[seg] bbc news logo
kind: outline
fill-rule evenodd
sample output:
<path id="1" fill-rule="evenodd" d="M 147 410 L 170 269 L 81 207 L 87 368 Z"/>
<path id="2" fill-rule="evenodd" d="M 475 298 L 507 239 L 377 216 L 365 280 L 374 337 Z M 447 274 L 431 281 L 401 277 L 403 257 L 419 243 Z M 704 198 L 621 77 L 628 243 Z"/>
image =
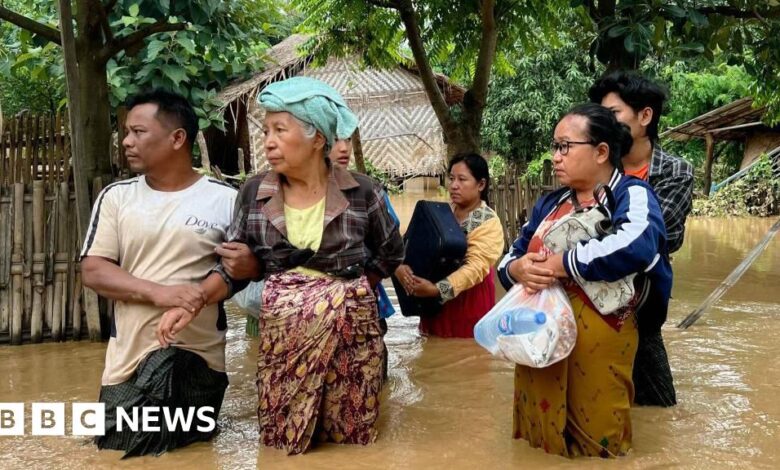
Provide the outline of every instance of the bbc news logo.
<path id="1" fill-rule="evenodd" d="M 121 407 L 116 408 L 116 429 L 119 433 L 124 430 L 147 432 L 177 431 L 188 432 L 194 427 L 198 432 L 211 432 L 216 428 L 215 411 L 213 407 L 199 407 L 177 408 L 146 406 L 126 409 Z M 32 403 L 30 407 L 31 434 L 39 436 L 64 436 L 66 420 L 65 403 Z M 71 403 L 71 434 L 75 436 L 101 436 L 105 434 L 105 421 L 106 411 L 104 403 Z M 25 403 L 0 403 L 0 436 L 25 436 Z"/>

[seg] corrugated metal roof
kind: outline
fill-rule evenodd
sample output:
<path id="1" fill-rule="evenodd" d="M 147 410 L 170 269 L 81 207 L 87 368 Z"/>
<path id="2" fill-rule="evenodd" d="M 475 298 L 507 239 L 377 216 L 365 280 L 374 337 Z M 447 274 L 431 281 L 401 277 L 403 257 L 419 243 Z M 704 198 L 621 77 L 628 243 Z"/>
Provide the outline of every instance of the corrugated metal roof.
<path id="1" fill-rule="evenodd" d="M 749 133 L 770 128 L 761 124 L 753 124 L 760 122 L 765 112 L 765 108 L 753 108 L 753 101 L 752 97 L 746 97 L 710 111 L 664 132 L 659 137 L 681 141 L 685 141 L 694 138 L 704 139 L 707 133 L 712 133 L 715 140 L 741 140 Z"/>

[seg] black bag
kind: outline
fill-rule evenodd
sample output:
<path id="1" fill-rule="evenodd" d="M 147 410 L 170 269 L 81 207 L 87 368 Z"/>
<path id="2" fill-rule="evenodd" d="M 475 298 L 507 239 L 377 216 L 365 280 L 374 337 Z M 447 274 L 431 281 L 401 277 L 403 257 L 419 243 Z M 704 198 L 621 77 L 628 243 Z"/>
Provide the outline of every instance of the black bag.
<path id="1" fill-rule="evenodd" d="M 405 253 L 404 264 L 409 265 L 415 275 L 435 283 L 445 278 L 461 266 L 465 257 L 467 246 L 466 236 L 457 221 L 449 205 L 443 202 L 417 201 L 409 226 L 404 236 Z M 431 316 L 439 313 L 441 306 L 438 298 L 421 298 L 407 295 L 402 285 L 393 274 L 392 280 L 398 299 L 402 314 L 406 316 Z"/>

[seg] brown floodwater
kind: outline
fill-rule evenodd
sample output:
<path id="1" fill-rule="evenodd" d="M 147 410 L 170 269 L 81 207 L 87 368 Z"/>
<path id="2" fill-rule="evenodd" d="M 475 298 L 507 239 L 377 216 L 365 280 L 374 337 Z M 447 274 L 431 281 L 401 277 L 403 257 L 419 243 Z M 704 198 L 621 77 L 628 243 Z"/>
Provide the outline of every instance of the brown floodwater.
<path id="1" fill-rule="evenodd" d="M 369 446 L 319 445 L 305 455 L 291 457 L 258 445 L 254 376 L 257 341 L 245 338 L 243 316 L 231 310 L 227 353 L 230 382 L 219 421 L 222 431 L 212 442 L 193 445 L 164 455 L 120 461 L 120 452 L 96 450 L 84 437 L 0 437 L 0 468 L 174 468 L 304 468 L 308 469 L 507 468 L 777 468 L 780 463 L 780 265 L 780 236 L 775 239 L 738 284 L 688 332 L 673 327 L 717 286 L 763 236 L 774 219 L 690 219 L 683 249 L 674 257 L 675 283 L 669 321 L 664 330 L 680 403 L 673 409 L 634 408 L 633 412 L 634 448 L 626 457 L 613 461 L 586 459 L 571 461 L 530 448 L 524 441 L 511 439 L 512 366 L 487 354 L 471 340 L 424 339 L 418 334 L 416 319 L 392 316 L 386 341 L 390 352 L 390 378 L 383 393 L 378 442 Z M 0 347 L 0 402 L 57 402 L 96 401 L 103 364 L 105 344 L 73 343 Z M 407 220 L 414 205 L 415 194 L 393 198 L 402 219 Z"/>

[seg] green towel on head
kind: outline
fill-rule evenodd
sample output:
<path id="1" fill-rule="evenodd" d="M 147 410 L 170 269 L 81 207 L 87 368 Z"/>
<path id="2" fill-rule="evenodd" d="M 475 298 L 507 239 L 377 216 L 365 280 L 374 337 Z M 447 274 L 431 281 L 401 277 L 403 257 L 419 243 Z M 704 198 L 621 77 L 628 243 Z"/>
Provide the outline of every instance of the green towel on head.
<path id="1" fill-rule="evenodd" d="M 288 112 L 302 121 L 312 124 L 324 135 L 331 149 L 336 139 L 345 139 L 351 137 L 357 127 L 358 118 L 349 108 L 339 93 L 333 88 L 322 81 L 307 77 L 295 77 L 286 80 L 275 82 L 267 86 L 259 95 L 257 99 L 259 105 L 271 112 Z"/>

